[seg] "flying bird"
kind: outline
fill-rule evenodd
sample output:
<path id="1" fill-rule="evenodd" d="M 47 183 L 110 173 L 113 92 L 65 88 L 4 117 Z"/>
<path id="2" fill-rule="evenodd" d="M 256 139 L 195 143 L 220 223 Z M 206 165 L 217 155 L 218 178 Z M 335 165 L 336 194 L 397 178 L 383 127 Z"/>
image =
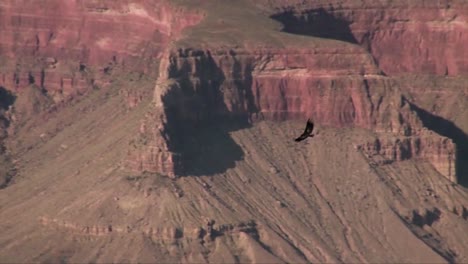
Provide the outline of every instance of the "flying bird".
<path id="1" fill-rule="evenodd" d="M 303 133 L 297 138 L 294 140 L 297 142 L 304 140 L 309 137 L 313 137 L 315 135 L 313 134 L 312 133 L 314 125 L 312 121 L 309 118 L 307 121 L 306 127 Z"/>

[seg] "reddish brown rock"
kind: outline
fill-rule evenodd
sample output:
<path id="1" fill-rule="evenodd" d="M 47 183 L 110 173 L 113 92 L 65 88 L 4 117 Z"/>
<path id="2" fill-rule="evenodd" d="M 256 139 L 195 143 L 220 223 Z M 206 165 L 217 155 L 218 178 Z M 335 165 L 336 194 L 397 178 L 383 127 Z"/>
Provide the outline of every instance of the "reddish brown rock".
<path id="1" fill-rule="evenodd" d="M 440 136 L 427 130 L 423 130 L 420 134 L 405 137 L 381 134 L 374 141 L 363 144 L 357 147 L 376 162 L 381 164 L 385 164 L 400 161 L 412 159 L 419 160 L 424 160 L 430 162 L 439 172 L 450 180 L 456 182 L 457 180 L 455 172 L 455 145 L 450 139 Z"/>
<path id="2" fill-rule="evenodd" d="M 416 74 L 461 75 L 468 70 L 468 56 L 465 51 L 464 44 L 468 37 L 467 17 L 468 11 L 468 5 L 466 1 L 425 1 L 421 0 L 411 1 L 343 1 L 339 2 L 319 1 L 288 1 L 276 0 L 274 1 L 263 1 L 262 6 L 268 6 L 273 16 L 285 24 L 285 30 L 290 32 L 309 35 L 338 39 L 361 44 L 369 50 L 382 70 L 389 75 L 411 73 Z"/>
<path id="3" fill-rule="evenodd" d="M 0 5 L 0 33 L 2 37 L 0 41 L 0 56 L 7 62 L 0 66 L 0 85 L 10 90 L 17 91 L 30 84 L 34 83 L 50 91 L 57 102 L 87 89 L 96 81 L 103 79 L 116 68 L 126 71 L 150 71 L 154 67 L 151 61 L 158 59 L 168 43 L 179 36 L 182 29 L 198 22 L 202 15 L 171 5 L 165 1 L 135 1 L 131 3 L 114 1 L 97 2 L 93 1 L 72 2 L 50 1 L 37 5 L 24 1 L 3 1 Z"/>
<path id="4" fill-rule="evenodd" d="M 230 116 L 247 116 L 252 115 L 257 118 L 281 120 L 311 116 L 326 125 L 343 126 L 356 125 L 370 128 L 378 124 L 372 120 L 373 111 L 367 111 L 380 100 L 379 96 L 397 94 L 398 90 L 389 79 L 377 74 L 377 70 L 371 59 L 362 49 L 349 45 L 348 49 L 312 50 L 260 50 L 249 51 L 245 50 L 217 51 L 201 50 L 173 53 L 169 55 L 167 72 L 159 80 L 163 83 L 168 83 L 163 94 L 156 88 L 155 100 L 167 105 L 171 115 L 195 122 L 201 120 Z M 366 93 L 373 94 L 374 98 L 370 98 Z M 387 111 L 383 108 L 376 111 Z"/>
<path id="5" fill-rule="evenodd" d="M 385 8 L 383 13 L 380 9 L 366 10 L 359 14 L 354 14 L 348 11 L 344 11 L 345 15 L 352 23 L 350 27 L 357 41 L 367 46 L 383 71 L 390 75 L 410 73 L 419 74 L 432 74 L 456 76 L 462 74 L 468 70 L 468 57 L 463 44 L 468 38 L 467 16 L 468 6 L 460 1 L 452 5 L 448 3 L 434 1 L 407 8 Z"/>
<path id="6" fill-rule="evenodd" d="M 402 141 L 398 140 L 385 142 L 385 147 L 375 151 L 390 160 L 395 161 L 413 158 L 425 158 L 434 164 L 446 177 L 454 179 L 453 165 L 453 144 L 448 144 L 446 139 L 433 133 L 421 136 L 422 123 L 404 98 L 397 84 L 391 79 L 379 74 L 371 58 L 361 49 L 349 44 L 348 49 L 314 50 L 267 49 L 250 51 L 244 50 L 219 51 L 215 50 L 180 50 L 168 54 L 161 64 L 161 72 L 155 90 L 154 100 L 155 107 L 153 115 L 144 122 L 141 131 L 146 145 L 135 149 L 129 156 L 131 167 L 138 170 L 158 172 L 174 177 L 183 171 L 184 160 L 181 156 L 186 150 L 174 144 L 184 135 L 176 132 L 173 126 L 182 123 L 190 127 L 208 120 L 233 119 L 243 119 L 250 121 L 262 119 L 275 120 L 282 120 L 312 117 L 319 124 L 340 127 L 361 127 L 406 138 Z M 412 141 L 420 142 L 416 146 L 423 146 L 423 150 L 410 147 L 417 144 Z"/>
<path id="7" fill-rule="evenodd" d="M 139 134 L 130 144 L 131 145 L 126 163 L 127 167 L 133 170 L 142 172 L 146 171 L 151 172 L 156 172 L 174 178 L 178 170 L 181 171 L 182 165 L 177 154 L 169 150 L 169 143 L 170 137 L 164 124 L 167 124 L 167 118 L 159 111 L 155 110 L 147 114 L 140 127 Z"/>
<path id="8" fill-rule="evenodd" d="M 285 30 L 293 33 L 345 40 L 361 44 L 364 48 L 348 43 L 318 40 L 295 46 L 251 42 L 239 47 L 219 47 L 210 43 L 209 48 L 198 47 L 188 48 L 181 44 L 169 47 L 170 42 L 179 38 L 183 29 L 200 22 L 204 16 L 200 12 L 179 7 L 165 1 L 101 2 L 87 1 L 68 3 L 49 0 L 47 10 L 21 1 L 8 1 L 0 4 L 1 57 L 6 59 L 0 70 L 0 85 L 19 93 L 27 87 L 38 87 L 47 91 L 47 96 L 57 102 L 70 100 L 94 86 L 101 87 L 110 85 L 116 75 L 132 71 L 147 73 L 156 71 L 155 63 L 160 59 L 159 77 L 155 86 L 154 107 L 148 113 L 128 155 L 128 167 L 138 171 L 158 172 L 173 177 L 184 171 L 184 148 L 178 145 L 178 124 L 193 125 L 200 122 L 231 118 L 250 122 L 263 119 L 282 120 L 312 117 L 319 124 L 340 127 L 360 127 L 409 137 L 417 135 L 422 126 L 417 116 L 406 104 L 400 88 L 393 79 L 381 74 L 381 70 L 390 75 L 407 72 L 456 75 L 466 70 L 467 60 L 461 44 L 465 34 L 465 5 L 460 2 L 427 3 L 423 0 L 412 3 L 394 3 L 390 1 L 377 4 L 372 1 L 349 1 L 342 3 L 268 1 L 268 3 L 255 2 L 285 24 Z M 124 95 L 130 108 L 136 106 L 142 99 L 142 94 L 127 91 Z M 438 39 L 452 40 L 450 48 L 433 46 Z M 302 23 L 289 23 L 282 14 L 302 19 Z M 308 22 L 320 25 L 331 24 L 329 34 Z M 305 26 L 313 26 L 308 32 L 296 27 Z M 408 48 L 394 50 L 395 46 Z"/>

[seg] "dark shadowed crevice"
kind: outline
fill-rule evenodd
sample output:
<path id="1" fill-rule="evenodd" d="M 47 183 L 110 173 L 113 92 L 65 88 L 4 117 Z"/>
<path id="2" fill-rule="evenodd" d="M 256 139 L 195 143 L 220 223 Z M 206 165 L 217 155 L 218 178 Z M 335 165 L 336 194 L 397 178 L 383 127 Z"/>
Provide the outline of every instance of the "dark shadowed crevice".
<path id="1" fill-rule="evenodd" d="M 13 104 L 16 98 L 12 93 L 5 88 L 1 86 L 0 87 L 0 109 L 6 110 L 10 107 L 9 106 Z"/>
<path id="2" fill-rule="evenodd" d="M 423 123 L 424 126 L 433 131 L 441 135 L 451 139 L 454 143 L 456 147 L 455 160 L 455 174 L 457 179 L 457 183 L 465 187 L 468 187 L 468 135 L 462 130 L 458 127 L 452 122 L 441 117 L 433 114 L 411 103 L 410 104 L 411 109 L 416 112 Z"/>
<path id="3" fill-rule="evenodd" d="M 320 8 L 297 13 L 291 10 L 273 15 L 271 18 L 281 22 L 284 26 L 283 31 L 289 33 L 323 38 L 334 39 L 349 42 L 357 45 L 357 41 L 351 31 L 349 21 L 333 15 L 323 8 Z"/>
<path id="4" fill-rule="evenodd" d="M 9 156 L 4 145 L 4 141 L 7 136 L 6 129 L 10 124 L 10 120 L 6 117 L 5 113 L 9 108 L 15 102 L 16 98 L 12 93 L 3 87 L 0 86 L 0 189 L 7 187 L 10 183 L 13 177 L 16 172 Z"/>
<path id="5" fill-rule="evenodd" d="M 411 222 L 412 224 L 422 228 L 425 225 L 432 226 L 432 224 L 440 220 L 441 212 L 438 208 L 434 208 L 433 210 L 427 210 L 426 208 L 426 212 L 424 214 L 420 214 L 417 210 L 413 210 L 412 215 Z"/>

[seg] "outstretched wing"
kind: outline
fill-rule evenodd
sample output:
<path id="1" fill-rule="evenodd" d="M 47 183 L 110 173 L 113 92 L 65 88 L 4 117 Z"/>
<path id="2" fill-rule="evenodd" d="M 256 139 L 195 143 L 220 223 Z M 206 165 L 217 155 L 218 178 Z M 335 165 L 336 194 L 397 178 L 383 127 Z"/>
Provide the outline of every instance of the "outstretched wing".
<path id="1" fill-rule="evenodd" d="M 304 134 L 303 134 L 294 140 L 297 142 L 301 141 L 307 138 L 308 136 Z"/>
<path id="2" fill-rule="evenodd" d="M 314 125 L 312 121 L 309 119 L 308 119 L 305 130 L 304 131 L 299 137 L 294 140 L 297 142 L 302 141 L 310 136 L 313 130 Z"/>
<path id="3" fill-rule="evenodd" d="M 311 135 L 313 130 L 314 126 L 313 122 L 309 119 L 307 121 L 306 127 L 304 133 L 304 134 Z"/>

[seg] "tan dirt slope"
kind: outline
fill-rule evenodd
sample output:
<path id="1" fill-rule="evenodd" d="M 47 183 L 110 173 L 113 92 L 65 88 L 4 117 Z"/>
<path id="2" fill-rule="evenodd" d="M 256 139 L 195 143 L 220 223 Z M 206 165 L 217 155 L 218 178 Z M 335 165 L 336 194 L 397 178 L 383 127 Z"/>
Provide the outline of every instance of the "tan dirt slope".
<path id="1" fill-rule="evenodd" d="M 207 147 L 193 163 L 202 171 L 216 170 L 209 176 L 189 176 L 174 180 L 154 174 L 135 175 L 119 166 L 118 162 L 128 146 L 126 138 L 134 128 L 133 122 L 143 113 L 148 103 L 126 112 L 120 96 L 98 91 L 69 108 L 70 114 L 89 105 L 94 106 L 52 138 L 25 153 L 17 182 L 0 192 L 1 198 L 0 255 L 3 262 L 127 262 L 416 262 L 467 262 L 465 235 L 468 230 L 466 202 L 468 198 L 466 190 L 450 182 L 427 163 L 407 161 L 377 166 L 377 157 L 369 157 L 356 148 L 356 143 L 374 136 L 365 130 L 319 127 L 317 136 L 301 144 L 291 141 L 303 127 L 302 121 L 276 122 L 263 121 L 250 128 L 233 128 L 231 124 L 215 124 L 195 133 L 195 139 Z M 213 169 L 213 162 L 222 163 L 226 170 Z M 109 113 L 110 109 L 118 110 L 104 117 L 100 113 Z M 51 117 L 51 122 L 58 121 L 60 117 Z M 48 126 L 38 126 L 38 133 Z M 231 131 L 227 137 L 221 131 Z"/>

